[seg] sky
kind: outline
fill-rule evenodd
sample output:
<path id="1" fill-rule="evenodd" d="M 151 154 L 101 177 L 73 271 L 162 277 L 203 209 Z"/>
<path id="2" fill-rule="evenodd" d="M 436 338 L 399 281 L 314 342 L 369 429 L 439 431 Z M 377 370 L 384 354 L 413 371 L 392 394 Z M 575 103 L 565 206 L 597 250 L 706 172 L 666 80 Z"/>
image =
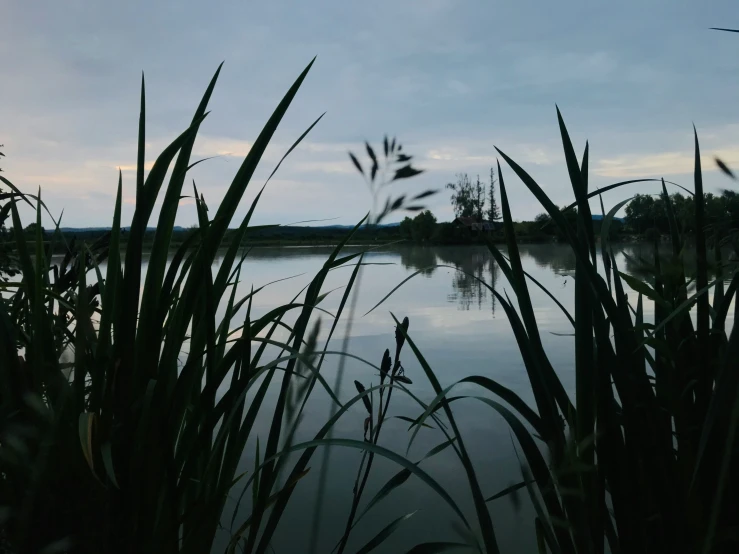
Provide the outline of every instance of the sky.
<path id="1" fill-rule="evenodd" d="M 0 7 L 0 143 L 4 144 L 3 175 L 26 193 L 38 191 L 56 218 L 63 210 L 62 226 L 110 226 L 119 171 L 123 174 L 124 224 L 133 215 L 136 150 L 141 72 L 146 76 L 147 168 L 165 146 L 187 127 L 207 85 L 221 60 L 225 62 L 194 148 L 193 159 L 216 156 L 189 171 L 211 210 L 218 205 L 254 140 L 288 88 L 315 55 L 316 61 L 271 142 L 235 216 L 240 220 L 255 194 L 286 150 L 323 111 L 326 115 L 282 165 L 264 193 L 252 222 L 261 224 L 327 219 L 336 224 L 354 224 L 371 208 L 371 197 L 346 152 L 363 153 L 365 139 L 380 149 L 384 133 L 396 136 L 424 174 L 386 188 L 394 195 L 442 189 L 426 203 L 441 221 L 454 218 L 445 184 L 461 172 L 486 180 L 499 148 L 529 172 L 558 206 L 573 201 L 554 106 L 559 105 L 578 154 L 589 140 L 591 189 L 627 179 L 663 177 L 693 189 L 693 123 L 699 134 L 707 191 L 733 186 L 712 161 L 715 155 L 739 169 L 739 35 L 708 30 L 713 26 L 739 28 L 739 6 L 735 0 L 625 0 L 618 2 L 566 0 L 555 2 L 524 0 L 306 0 L 172 1 L 6 0 Z M 501 159 L 513 216 L 518 220 L 531 219 L 543 209 Z M 638 183 L 604 195 L 607 208 L 637 193 L 657 193 L 659 185 Z M 187 227 L 197 220 L 192 200 L 183 198 L 176 223 Z"/>

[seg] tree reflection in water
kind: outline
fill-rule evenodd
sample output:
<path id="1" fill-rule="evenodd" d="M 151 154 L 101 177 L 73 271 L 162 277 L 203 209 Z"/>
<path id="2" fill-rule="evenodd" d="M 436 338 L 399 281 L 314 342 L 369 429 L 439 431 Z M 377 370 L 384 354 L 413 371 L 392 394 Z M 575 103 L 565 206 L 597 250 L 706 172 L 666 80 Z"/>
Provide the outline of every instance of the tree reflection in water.
<path id="1" fill-rule="evenodd" d="M 456 302 L 460 310 L 468 310 L 476 304 L 478 309 L 481 310 L 489 295 L 491 300 L 491 308 L 494 315 L 496 304 L 496 298 L 483 283 L 484 282 L 495 288 L 499 269 L 489 252 L 482 249 L 454 251 L 445 249 L 438 252 L 441 263 L 455 266 L 459 270 L 452 274 L 452 292 L 447 297 L 450 302 Z"/>
<path id="2" fill-rule="evenodd" d="M 437 249 L 432 247 L 417 246 L 403 246 L 398 249 L 400 256 L 402 265 L 407 269 L 415 271 L 423 270 L 421 274 L 426 277 L 431 277 L 437 269 L 435 266 L 439 264 L 437 256 Z"/>
<path id="3" fill-rule="evenodd" d="M 482 281 L 495 288 L 498 276 L 499 268 L 488 251 L 479 247 L 444 247 L 438 248 L 418 246 L 408 246 L 400 249 L 401 262 L 405 268 L 416 271 L 423 270 L 422 274 L 429 278 L 436 270 L 435 265 L 447 265 L 456 267 L 458 271 L 450 271 L 452 292 L 447 295 L 448 301 L 456 303 L 460 310 L 469 310 L 475 305 L 480 311 L 490 298 L 491 309 L 494 315 L 496 304 L 496 299 Z"/>
<path id="4" fill-rule="evenodd" d="M 541 268 L 547 268 L 557 275 L 574 277 L 574 272 L 576 264 L 576 257 L 573 250 L 568 246 L 549 243 L 544 244 L 531 244 L 519 247 L 522 256 L 528 256 L 532 258 L 537 266 Z"/>

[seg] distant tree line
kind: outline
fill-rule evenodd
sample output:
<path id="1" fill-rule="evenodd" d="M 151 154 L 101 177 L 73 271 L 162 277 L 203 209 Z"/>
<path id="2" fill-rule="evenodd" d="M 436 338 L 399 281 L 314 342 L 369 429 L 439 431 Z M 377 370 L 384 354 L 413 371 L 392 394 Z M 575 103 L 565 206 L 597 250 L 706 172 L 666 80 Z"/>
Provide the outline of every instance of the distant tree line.
<path id="1" fill-rule="evenodd" d="M 659 234 L 666 234 L 670 232 L 665 199 L 662 194 L 656 196 L 644 194 L 637 194 L 626 207 L 626 222 L 631 232 L 641 235 L 653 236 Z M 739 193 L 729 190 L 724 190 L 719 194 L 705 193 L 705 218 L 708 225 L 724 225 L 728 228 L 739 228 Z M 682 232 L 691 233 L 695 231 L 695 201 L 692 195 L 684 196 L 678 192 L 669 196 L 677 223 Z"/>
<path id="2" fill-rule="evenodd" d="M 401 222 L 399 228 L 401 235 L 405 238 L 409 238 L 417 242 L 423 242 L 432 239 L 437 225 L 437 220 L 430 210 L 426 210 L 421 212 L 413 218 L 407 217 Z"/>

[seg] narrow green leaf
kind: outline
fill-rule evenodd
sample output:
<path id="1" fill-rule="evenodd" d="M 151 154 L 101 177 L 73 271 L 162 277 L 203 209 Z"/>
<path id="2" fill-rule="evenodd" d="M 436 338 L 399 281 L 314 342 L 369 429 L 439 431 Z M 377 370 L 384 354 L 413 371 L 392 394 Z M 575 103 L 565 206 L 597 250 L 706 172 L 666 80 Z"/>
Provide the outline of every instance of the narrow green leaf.
<path id="1" fill-rule="evenodd" d="M 407 165 L 397 169 L 393 177 L 392 181 L 410 178 L 423 173 L 423 170 L 421 170 L 411 167 L 411 165 Z"/>
<path id="2" fill-rule="evenodd" d="M 417 465 L 404 457 L 383 447 L 369 442 L 350 439 L 333 438 L 331 439 L 318 439 L 293 445 L 264 460 L 259 471 L 263 469 L 266 464 L 289 453 L 322 446 L 341 446 L 370 452 L 396 463 L 409 471 L 432 489 L 455 513 L 468 527 L 467 520 L 457 505 L 445 489 L 426 472 Z M 368 394 L 380 387 L 367 388 Z M 354 400 L 360 400 L 357 396 Z"/>
<path id="3" fill-rule="evenodd" d="M 364 171 L 359 161 L 353 153 L 349 152 L 349 154 L 350 158 L 354 165 L 361 174 L 364 175 Z"/>
<path id="4" fill-rule="evenodd" d="M 116 488 L 120 488 L 116 478 L 112 455 L 112 445 L 108 440 L 101 445 L 101 454 L 105 471 L 107 476 Z"/>
<path id="5" fill-rule="evenodd" d="M 92 437 L 95 414 L 91 413 L 80 413 L 78 420 L 78 431 L 81 448 L 86 461 L 93 475 L 95 475 L 94 458 L 92 443 Z"/>
<path id="6" fill-rule="evenodd" d="M 144 185 L 145 151 L 145 83 L 144 73 L 142 72 L 141 82 L 140 103 L 140 109 L 138 133 L 137 163 L 136 180 L 136 206 L 138 209 L 140 199 Z"/>
<path id="7" fill-rule="evenodd" d="M 718 157 L 714 157 L 715 161 L 720 170 L 728 176 L 733 179 L 736 180 L 737 178 L 730 168 L 720 159 Z"/>
<path id="8" fill-rule="evenodd" d="M 462 549 L 471 549 L 469 545 L 463 543 L 443 542 L 429 542 L 419 544 L 410 549 L 406 554 L 433 554 Z"/>
<path id="9" fill-rule="evenodd" d="M 518 483 L 511 485 L 503 489 L 497 493 L 486 499 L 486 503 L 492 501 L 514 493 L 522 488 L 526 488 L 527 484 L 526 480 Z"/>
<path id="10" fill-rule="evenodd" d="M 627 274 L 619 271 L 618 274 L 633 290 L 649 298 L 669 310 L 672 308 L 671 304 L 666 300 L 657 294 L 657 293 L 649 284 L 642 280 Z"/>
<path id="11" fill-rule="evenodd" d="M 361 548 L 357 552 L 357 554 L 366 554 L 372 551 L 389 538 L 402 523 L 414 515 L 416 511 L 406 514 L 396 519 L 384 528 Z"/>
<path id="12" fill-rule="evenodd" d="M 702 290 L 708 286 L 708 274 L 707 251 L 705 229 L 706 224 L 705 213 L 705 203 L 698 136 L 694 126 L 695 158 L 694 178 L 695 186 L 695 242 L 697 267 L 696 276 L 696 288 Z M 696 325 L 699 351 L 707 353 L 709 346 L 710 319 L 709 308 L 709 295 L 702 295 L 697 301 Z M 702 379 L 703 385 L 698 389 L 697 394 L 704 397 L 698 400 L 699 404 L 706 405 L 706 398 L 710 395 L 711 383 L 709 379 Z"/>
<path id="13" fill-rule="evenodd" d="M 353 529 L 371 509 L 382 500 L 407 481 L 411 474 L 410 470 L 406 469 L 402 469 L 387 481 L 380 489 L 370 501 L 359 516 L 357 516 L 352 527 Z M 420 461 L 416 462 L 416 466 L 423 461 L 441 452 L 453 444 L 453 440 L 448 440 L 431 449 Z"/>
<path id="14" fill-rule="evenodd" d="M 463 465 L 471 489 L 479 524 L 480 524 L 484 543 L 488 552 L 494 554 L 499 552 L 492 522 L 490 518 L 478 480 L 452 412 L 447 403 L 441 403 L 452 428 L 459 450 L 460 459 Z M 401 332 L 422 367 L 437 396 L 441 393 L 442 389 L 436 376 L 427 361 L 396 317 L 391 313 L 397 329 Z"/>

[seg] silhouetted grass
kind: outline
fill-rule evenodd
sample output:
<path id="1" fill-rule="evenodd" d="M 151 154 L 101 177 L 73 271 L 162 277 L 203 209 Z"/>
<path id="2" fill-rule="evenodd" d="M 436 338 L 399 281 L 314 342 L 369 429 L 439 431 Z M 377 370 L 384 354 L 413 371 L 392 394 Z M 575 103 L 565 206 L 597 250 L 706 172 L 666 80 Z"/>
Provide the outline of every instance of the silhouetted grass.
<path id="1" fill-rule="evenodd" d="M 569 404 L 540 344 L 515 245 L 509 240 L 510 280 L 516 294 L 525 332 L 518 344 L 533 355 L 527 368 L 541 418 L 554 422 L 561 415 L 567 423 L 564 432 L 553 426 L 543 433 L 552 457 L 548 476 L 532 471 L 542 497 L 553 496 L 539 517 L 550 550 L 602 553 L 606 539 L 612 552 L 723 552 L 733 548 L 722 541 L 737 519 L 736 506 L 726 498 L 737 492 L 736 477 L 730 478 L 727 465 L 737 458 L 733 445 L 736 432 L 736 349 L 739 344 L 736 327 L 726 332 L 724 321 L 735 291 L 724 295 L 722 279 L 708 283 L 707 250 L 712 244 L 717 250 L 725 237 L 717 230 L 708 237 L 703 212 L 703 185 L 697 134 L 694 187 L 696 207 L 695 240 L 697 263 L 695 275 L 685 275 L 682 241 L 669 201 L 666 205 L 671 229 L 673 254 L 668 267 L 661 266 L 655 245 L 654 288 L 619 271 L 606 229 L 623 203 L 616 205 L 605 218 L 600 257 L 596 249 L 587 199 L 599 192 L 589 193 L 587 183 L 587 150 L 579 164 L 563 121 L 558 114 L 566 160 L 579 212 L 576 230 L 570 226 L 535 181 L 501 151 L 501 155 L 559 225 L 577 258 L 575 301 L 576 390 L 574 407 Z M 624 291 L 624 281 L 639 294 L 636 306 L 631 306 Z M 654 323 L 644 322 L 644 302 L 654 303 Z M 725 268 L 734 284 L 739 280 L 736 268 Z M 561 513 L 568 524 L 562 529 L 555 520 Z M 689 285 L 695 281 L 696 293 L 688 295 Z M 598 274 L 599 256 L 606 276 Z M 695 306 L 695 321 L 691 320 L 690 309 Z M 507 263 L 492 247 L 501 264 Z M 525 453 L 532 470 L 535 464 Z M 551 482 L 554 493 L 545 491 Z"/>
<path id="2" fill-rule="evenodd" d="M 730 244 L 736 250 L 735 233 L 719 226 L 707 227 L 704 220 L 702 173 L 697 135 L 695 143 L 695 274 L 685 271 L 683 241 L 668 200 L 666 207 L 671 225 L 672 252 L 668 264 L 661 260 L 655 244 L 651 275 L 655 285 L 620 272 L 607 232 L 615 215 L 627 200 L 614 206 L 604 219 L 600 246 L 596 242 L 588 200 L 605 190 L 588 191 L 588 148 L 578 161 L 564 123 L 558 111 L 563 148 L 578 211 L 574 227 L 527 172 L 503 152 L 499 153 L 547 212 L 576 257 L 574 315 L 556 303 L 574 326 L 576 389 L 571 400 L 544 349 L 529 290 L 529 276 L 524 272 L 516 241 L 504 175 L 499 169 L 502 212 L 507 239 L 507 256 L 491 243 L 489 248 L 515 295 L 512 299 L 485 283 L 507 314 L 524 362 L 536 404 L 533 411 L 513 392 L 483 376 L 471 376 L 442 389 L 431 366 L 408 336 L 408 341 L 437 393 L 416 423 L 423 424 L 429 416 L 441 411 L 448 418 L 460 463 L 465 471 L 475 505 L 483 552 L 498 552 L 494 529 L 485 503 L 526 488 L 536 511 L 535 527 L 540 551 L 563 553 L 736 552 L 739 493 L 737 431 L 739 420 L 739 331 L 735 325 L 727 329 L 726 317 L 739 285 L 737 266 L 721 263 L 721 245 Z M 468 398 L 484 402 L 508 422 L 521 452 L 522 482 L 484 499 L 476 475 L 453 417 L 449 393 L 459 383 L 474 383 L 502 399 L 502 403 L 483 396 L 454 397 L 455 402 Z M 708 253 L 713 248 L 718 259 L 718 277 L 709 282 Z M 654 304 L 654 322 L 645 321 L 645 303 Z M 625 283 L 638 294 L 636 305 L 629 304 Z M 610 190 L 634 181 L 604 187 Z"/>
<path id="3" fill-rule="evenodd" d="M 236 472 L 244 449 L 271 382 L 281 388 L 263 458 L 271 461 L 261 474 L 251 517 L 253 530 L 273 497 L 294 488 L 297 478 L 279 486 L 276 477 L 281 465 L 274 459 L 279 439 L 294 432 L 306 398 L 317 382 L 332 393 L 320 375 L 308 324 L 325 294 L 321 289 L 328 272 L 360 255 L 338 256 L 352 233 L 348 233 L 311 282 L 301 302 L 296 298 L 258 318 L 251 317 L 251 303 L 260 288 L 239 299 L 235 291 L 241 279 L 242 247 L 259 194 L 232 235 L 216 273 L 211 268 L 228 227 L 268 143 L 311 67 L 299 76 L 268 121 L 238 171 L 211 220 L 193 182 L 199 226 L 168 258 L 176 214 L 191 161 L 191 150 L 221 68 L 215 73 L 189 127 L 161 153 L 146 177 L 144 173 L 145 104 L 142 80 L 135 210 L 123 254 L 120 247 L 122 186 L 120 178 L 111 233 L 89 247 L 67 244 L 58 227 L 45 244 L 41 229 L 42 197 L 23 195 L 8 179 L 2 181 L 13 190 L 4 209 L 9 211 L 23 280 L 5 285 L 0 310 L 0 516 L 4 535 L 16 552 L 161 552 L 210 552 L 229 490 L 243 478 Z M 146 231 L 157 199 L 163 201 L 151 243 L 146 278 L 140 275 Z M 36 211 L 36 237 L 28 243 L 16 204 L 31 203 Z M 61 262 L 52 262 L 51 254 L 59 243 L 67 253 Z M 289 339 L 283 342 L 271 338 L 278 327 L 289 329 Z M 293 327 L 282 321 L 291 312 L 299 314 Z M 265 354 L 268 344 L 282 351 L 276 358 Z M 227 305 L 222 319 L 216 317 L 216 307 Z M 108 262 L 105 275 L 99 265 Z M 315 122 L 288 152 L 302 140 Z"/>
<path id="4" fill-rule="evenodd" d="M 502 151 L 500 155 L 546 211 L 576 259 L 574 315 L 545 290 L 574 327 L 576 388 L 570 399 L 544 348 L 528 285 L 544 288 L 523 270 L 503 172 L 497 167 L 507 254 L 490 243 L 489 249 L 515 295 L 511 298 L 482 281 L 506 313 L 522 356 L 534 398 L 534 407 L 488 376 L 469 376 L 444 387 L 408 332 L 408 322 L 396 320 L 396 360 L 387 351 L 379 366 L 359 360 L 378 372 L 378 386 L 357 385 L 358 394 L 343 404 L 319 372 L 327 354 L 351 355 L 327 350 L 336 325 L 361 275 L 362 253 L 341 255 L 365 220 L 346 233 L 306 289 L 261 317 L 252 319 L 251 304 L 259 289 L 237 298 L 248 226 L 262 191 L 234 231 L 227 230 L 266 147 L 309 70 L 309 65 L 283 98 L 240 167 L 212 219 L 193 182 L 199 225 L 168 260 L 175 220 L 194 142 L 220 70 L 216 72 L 187 130 L 160 154 L 147 177 L 144 172 L 145 105 L 142 81 L 135 211 L 124 251 L 121 247 L 122 182 L 120 178 L 111 233 L 89 246 L 68 244 L 57 227 L 46 243 L 41 230 L 42 195 L 25 195 L 3 177 L 11 192 L 0 216 L 10 214 L 22 281 L 0 284 L 5 293 L 0 303 L 0 537 L 16 552 L 209 552 L 222 522 L 228 491 L 241 487 L 228 552 L 267 553 L 292 495 L 308 472 L 316 448 L 338 446 L 363 451 L 351 507 L 337 549 L 342 552 L 356 523 L 413 475 L 433 490 L 458 518 L 464 543 L 426 542 L 410 550 L 414 553 L 440 552 L 462 547 L 491 554 L 500 551 L 487 503 L 526 490 L 537 514 L 534 527 L 540 552 L 567 553 L 735 552 L 739 519 L 736 434 L 739 423 L 739 331 L 725 323 L 739 284 L 737 268 L 722 261 L 721 246 L 735 243 L 735 231 L 705 224 L 702 172 L 697 134 L 695 144 L 695 271 L 684 261 L 684 241 L 662 182 L 673 251 L 666 261 L 655 249 L 649 282 L 620 273 L 608 231 L 621 202 L 604 217 L 598 246 L 588 200 L 609 190 L 650 179 L 628 181 L 588 191 L 588 147 L 578 160 L 560 113 L 557 117 L 578 216 L 568 219 L 530 175 Z M 522 481 L 501 491 L 483 491 L 478 475 L 489 468 L 474 467 L 452 407 L 470 399 L 487 405 L 509 425 L 521 455 Z M 422 413 L 411 421 L 410 444 L 430 418 L 445 440 L 415 462 L 378 444 L 393 390 L 417 402 Z M 474 521 L 461 511 L 451 494 L 420 466 L 421 461 L 449 447 L 456 455 L 474 505 Z M 355 266 L 323 346 L 318 343 L 323 284 L 329 272 L 352 261 Z M 430 193 L 378 201 L 378 157 L 368 144 L 369 167 L 352 155 L 352 162 L 366 178 L 375 203 L 371 224 L 398 208 L 421 209 L 414 203 Z M 334 405 L 314 439 L 296 444 L 293 439 L 314 386 L 323 386 Z M 239 462 L 270 386 L 278 391 L 264 448 L 257 447 L 253 471 L 239 475 Z M 413 394 L 398 357 L 405 343 L 417 359 L 436 396 L 427 404 Z M 369 414 L 364 440 L 331 437 L 334 424 L 360 401 Z M 374 456 L 386 457 L 402 468 L 359 510 Z M 384 157 L 399 165 L 388 182 L 418 174 L 398 145 L 385 139 Z M 413 515 L 414 511 L 390 522 L 359 550 L 370 553 Z M 149 219 L 162 198 L 145 279 L 140 275 Z M 36 210 L 35 240 L 28 241 L 16 204 L 29 202 Z M 461 383 L 478 386 L 480 395 L 448 396 Z M 245 495 L 251 496 L 251 512 L 236 522 Z M 709 249 L 714 251 L 716 279 L 709 278 Z M 58 243 L 66 253 L 59 263 L 50 259 Z M 227 246 L 217 272 L 212 264 L 220 247 Z M 645 303 L 654 305 L 654 322 L 645 321 Z M 290 332 L 285 342 L 272 338 L 279 327 Z M 625 284 L 638 294 L 636 305 L 629 304 Z M 291 312 L 297 315 L 294 325 L 284 321 Z M 288 466 L 289 453 L 301 454 Z"/>

